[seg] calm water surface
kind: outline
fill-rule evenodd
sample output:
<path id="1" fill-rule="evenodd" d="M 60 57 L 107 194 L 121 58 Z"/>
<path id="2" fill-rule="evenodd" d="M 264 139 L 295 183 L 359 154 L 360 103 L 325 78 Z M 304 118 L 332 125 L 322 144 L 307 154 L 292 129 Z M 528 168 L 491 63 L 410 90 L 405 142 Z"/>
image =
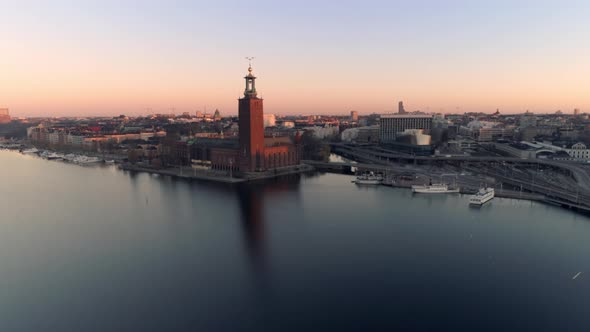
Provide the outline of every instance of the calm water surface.
<path id="1" fill-rule="evenodd" d="M 590 330 L 590 219 L 567 210 L 525 201 L 497 199 L 480 209 L 468 208 L 466 197 L 457 195 L 414 196 L 407 190 L 384 187 L 360 187 L 351 183 L 352 177 L 332 174 L 297 176 L 255 185 L 224 185 L 186 181 L 152 175 L 123 172 L 113 167 L 83 167 L 0 151 L 0 331 L 207 331 L 452 330 L 539 331 Z"/>

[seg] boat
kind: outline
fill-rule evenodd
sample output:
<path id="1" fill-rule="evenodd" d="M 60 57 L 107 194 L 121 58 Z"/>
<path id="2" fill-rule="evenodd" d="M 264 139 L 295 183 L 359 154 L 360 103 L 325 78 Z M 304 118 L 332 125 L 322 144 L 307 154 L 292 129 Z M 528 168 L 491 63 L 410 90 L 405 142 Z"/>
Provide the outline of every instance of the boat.
<path id="1" fill-rule="evenodd" d="M 427 193 L 431 194 L 450 193 L 459 193 L 460 189 L 458 188 L 450 188 L 447 184 L 443 183 L 440 183 L 434 184 L 431 183 L 427 185 L 412 185 L 412 192 L 415 193 Z"/>
<path id="2" fill-rule="evenodd" d="M 115 160 L 105 160 L 105 164 L 115 164 Z"/>
<path id="3" fill-rule="evenodd" d="M 377 185 L 382 183 L 383 181 L 383 176 L 380 174 L 375 174 L 374 172 L 370 172 L 368 173 L 364 173 L 356 177 L 356 180 L 353 181 L 354 183 L 359 184 Z"/>
<path id="4" fill-rule="evenodd" d="M 494 198 L 495 194 L 494 188 L 487 187 L 485 188 L 480 188 L 478 192 L 470 197 L 469 200 L 469 204 L 478 205 L 482 205 L 491 200 Z"/>
<path id="5" fill-rule="evenodd" d="M 41 151 L 36 148 L 30 148 L 32 149 L 23 150 L 22 153 L 25 154 L 37 154 Z"/>
<path id="6" fill-rule="evenodd" d="M 75 154 L 69 153 L 71 154 L 67 154 L 63 156 L 63 160 L 67 161 L 68 162 L 74 162 L 74 161 L 78 156 Z"/>
<path id="7" fill-rule="evenodd" d="M 46 155 L 45 158 L 49 160 L 58 160 L 63 159 L 63 155 L 53 152 Z"/>
<path id="8" fill-rule="evenodd" d="M 77 156 L 74 160 L 75 163 L 82 165 L 86 165 L 98 163 L 103 161 L 102 160 L 96 157 L 91 157 L 85 156 L 81 155 L 83 156 Z"/>

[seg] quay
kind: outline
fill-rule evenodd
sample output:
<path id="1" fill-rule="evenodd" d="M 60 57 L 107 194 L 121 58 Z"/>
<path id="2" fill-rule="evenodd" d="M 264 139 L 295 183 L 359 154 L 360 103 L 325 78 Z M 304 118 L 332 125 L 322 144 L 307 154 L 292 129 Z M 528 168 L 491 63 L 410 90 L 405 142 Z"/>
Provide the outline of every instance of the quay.
<path id="1" fill-rule="evenodd" d="M 278 168 L 263 172 L 255 172 L 236 174 L 240 176 L 234 176 L 231 172 L 215 170 L 204 170 L 194 169 L 190 167 L 160 168 L 154 168 L 128 163 L 123 163 L 119 165 L 119 169 L 127 171 L 140 172 L 170 176 L 179 178 L 200 180 L 224 183 L 239 183 L 265 180 L 287 175 L 298 174 L 313 171 L 314 167 L 304 164 Z"/>
<path id="2" fill-rule="evenodd" d="M 469 173 L 461 174 L 455 173 L 439 174 L 422 165 L 402 165 L 383 160 L 375 163 L 365 162 L 327 162 L 304 160 L 303 162 L 314 167 L 320 171 L 347 174 L 354 174 L 353 169 L 361 171 L 370 171 L 382 173 L 385 177 L 383 185 L 410 189 L 411 185 L 428 183 L 429 179 L 447 176 L 452 176 L 460 188 L 460 194 L 474 194 L 483 182 L 496 187 L 496 197 L 502 197 L 537 201 L 570 209 L 590 215 L 590 194 L 584 190 L 572 190 L 559 185 L 536 178 L 530 179 L 521 174 L 515 175 L 506 175 L 507 171 L 498 166 L 494 168 L 488 167 L 463 167 Z M 576 171 L 571 174 L 578 179 Z"/>

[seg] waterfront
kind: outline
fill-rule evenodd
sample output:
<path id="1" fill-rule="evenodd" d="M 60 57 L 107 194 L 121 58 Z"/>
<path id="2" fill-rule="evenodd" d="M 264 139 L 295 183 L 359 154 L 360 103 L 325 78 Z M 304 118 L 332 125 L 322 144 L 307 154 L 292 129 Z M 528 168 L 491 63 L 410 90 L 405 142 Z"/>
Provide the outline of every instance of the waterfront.
<path id="1" fill-rule="evenodd" d="M 0 150 L 1 175 L 0 272 L 0 323 L 3 331 L 202 330 L 206 331 L 315 330 L 463 330 L 587 330 L 590 325 L 590 218 L 564 209 L 533 202 L 498 198 L 478 209 L 468 207 L 466 195 L 428 196 L 412 195 L 409 190 L 381 186 L 365 187 L 351 184 L 352 176 L 332 174 L 296 175 L 255 184 L 215 184 L 140 173 L 123 172 L 112 166 L 81 167 Z"/>

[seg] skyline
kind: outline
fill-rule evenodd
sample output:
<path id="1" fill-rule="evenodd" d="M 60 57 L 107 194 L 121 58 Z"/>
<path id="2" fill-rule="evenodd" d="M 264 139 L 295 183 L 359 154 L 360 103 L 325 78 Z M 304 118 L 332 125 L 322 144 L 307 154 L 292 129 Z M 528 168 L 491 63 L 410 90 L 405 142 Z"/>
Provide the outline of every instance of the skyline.
<path id="1" fill-rule="evenodd" d="M 560 110 L 567 114 L 578 108 L 583 112 L 590 110 L 590 97 L 585 90 L 590 84 L 590 46 L 585 35 L 590 31 L 590 4 L 572 0 L 566 4 L 553 1 L 507 1 L 483 2 L 453 1 L 442 4 L 432 1 L 409 3 L 371 1 L 363 5 L 349 1 L 316 4 L 308 1 L 278 5 L 267 1 L 258 2 L 256 8 L 236 1 L 209 3 L 178 1 L 175 6 L 155 1 L 129 1 L 122 5 L 114 1 L 84 1 L 71 8 L 65 1 L 51 2 L 26 1 L 4 5 L 2 21 L 6 27 L 0 30 L 3 56 L 0 60 L 0 107 L 9 107 L 13 116 L 58 116 L 145 115 L 150 107 L 153 113 L 163 113 L 175 107 L 175 113 L 220 110 L 224 116 L 237 114 L 237 99 L 243 92 L 242 78 L 247 72 L 246 56 L 256 56 L 253 65 L 261 98 L 265 98 L 267 114 L 345 114 L 353 109 L 362 114 L 396 112 L 398 100 L 403 100 L 407 110 L 449 113 L 480 112 L 522 113 L 528 110 L 535 113 L 550 113 Z"/>

